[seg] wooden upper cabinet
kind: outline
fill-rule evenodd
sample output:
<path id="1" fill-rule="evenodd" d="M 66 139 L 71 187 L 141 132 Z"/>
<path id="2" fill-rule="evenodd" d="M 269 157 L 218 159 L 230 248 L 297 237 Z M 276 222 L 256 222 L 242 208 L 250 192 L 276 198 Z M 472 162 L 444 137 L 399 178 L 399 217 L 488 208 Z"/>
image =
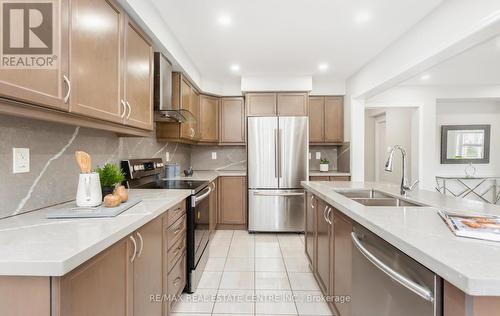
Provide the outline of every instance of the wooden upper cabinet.
<path id="1" fill-rule="evenodd" d="M 133 263 L 133 315 L 162 315 L 162 304 L 150 301 L 150 295 L 157 293 L 162 293 L 162 279 L 163 263 L 162 259 L 163 245 L 163 218 L 159 217 L 140 228 L 133 236 L 134 236 L 138 245 L 138 252 Z"/>
<path id="2" fill-rule="evenodd" d="M 245 105 L 242 97 L 225 97 L 221 99 L 220 112 L 220 143 L 225 144 L 245 144 Z"/>
<path id="3" fill-rule="evenodd" d="M 325 97 L 325 142 L 343 142 L 343 97 Z"/>
<path id="4" fill-rule="evenodd" d="M 246 102 L 247 116 L 273 116 L 277 115 L 277 97 L 276 93 L 247 93 L 246 96 Z"/>
<path id="5" fill-rule="evenodd" d="M 199 120 L 200 140 L 202 142 L 219 142 L 219 107 L 220 99 L 216 97 L 213 97 L 205 95 L 201 95 L 200 100 Z"/>
<path id="6" fill-rule="evenodd" d="M 69 80 L 68 53 L 68 25 L 69 14 L 68 1 L 60 1 L 61 11 L 60 15 L 55 15 L 54 17 L 57 30 L 55 34 L 59 34 L 54 38 L 53 45 L 54 49 L 52 53 L 57 56 L 56 66 L 52 69 L 9 69 L 5 68 L 0 71 L 0 97 L 49 107 L 68 111 L 68 105 L 63 101 L 68 92 L 69 87 L 67 83 L 64 79 L 65 75 Z"/>
<path id="7" fill-rule="evenodd" d="M 192 113 L 196 119 L 195 123 L 194 121 L 189 123 L 191 129 L 189 130 L 193 133 L 191 137 L 193 139 L 199 140 L 200 138 L 200 126 L 199 122 L 200 118 L 200 94 L 196 89 L 192 88 L 191 110 Z"/>
<path id="8" fill-rule="evenodd" d="M 76 113 L 109 121 L 121 123 L 125 108 L 122 97 L 123 93 L 122 70 L 123 48 L 124 39 L 123 32 L 125 13 L 114 0 L 72 0 L 71 4 L 70 57 L 70 77 L 72 89 L 70 100 L 70 111 Z"/>
<path id="9" fill-rule="evenodd" d="M 278 93 L 277 98 L 277 112 L 278 116 L 308 116 L 308 93 Z"/>
<path id="10" fill-rule="evenodd" d="M 246 224 L 246 177 L 236 176 L 237 177 L 228 176 L 219 178 L 219 224 L 240 225 Z"/>
<path id="11" fill-rule="evenodd" d="M 309 142 L 323 142 L 324 138 L 324 126 L 325 122 L 324 117 L 324 97 L 310 97 L 309 102 Z"/>
<path id="12" fill-rule="evenodd" d="M 125 95 L 124 99 L 127 106 L 128 112 L 124 118 L 125 124 L 148 130 L 153 130 L 153 50 L 152 43 L 142 31 L 128 18 L 125 30 L 125 64 L 124 71 Z"/>
<path id="13" fill-rule="evenodd" d="M 59 291 L 60 295 L 60 316 L 82 316 L 95 315 L 118 316 L 127 315 L 128 298 L 127 293 L 130 293 L 129 283 L 131 270 L 130 265 L 131 254 L 133 250 L 128 239 L 124 239 L 61 278 Z"/>

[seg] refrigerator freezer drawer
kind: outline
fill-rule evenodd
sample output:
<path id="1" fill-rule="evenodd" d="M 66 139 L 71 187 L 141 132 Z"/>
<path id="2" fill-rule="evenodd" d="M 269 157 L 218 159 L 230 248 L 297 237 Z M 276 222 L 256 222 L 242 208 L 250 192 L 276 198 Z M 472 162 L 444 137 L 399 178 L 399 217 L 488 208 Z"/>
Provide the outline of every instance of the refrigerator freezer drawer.
<path id="1" fill-rule="evenodd" d="M 304 190 L 249 190 L 249 231 L 254 232 L 303 232 L 305 223 L 305 212 L 304 208 L 305 194 Z"/>

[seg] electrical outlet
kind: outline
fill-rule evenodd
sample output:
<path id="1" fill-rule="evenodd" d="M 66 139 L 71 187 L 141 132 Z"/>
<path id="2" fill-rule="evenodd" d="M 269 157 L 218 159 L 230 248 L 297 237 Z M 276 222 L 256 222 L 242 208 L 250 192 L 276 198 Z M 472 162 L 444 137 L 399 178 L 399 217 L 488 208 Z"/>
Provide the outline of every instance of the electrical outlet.
<path id="1" fill-rule="evenodd" d="M 312 156 L 310 152 L 308 154 L 308 159 L 311 160 L 312 158 Z"/>
<path id="2" fill-rule="evenodd" d="M 13 148 L 13 172 L 14 174 L 21 173 L 25 173 L 30 172 L 30 153 L 29 148 Z"/>
<path id="3" fill-rule="evenodd" d="M 212 160 L 216 160 L 217 158 L 217 152 L 212 152 L 211 154 L 211 158 Z"/>
<path id="4" fill-rule="evenodd" d="M 169 162 L 170 160 L 170 153 L 168 152 L 166 152 L 165 156 L 166 162 Z"/>
<path id="5" fill-rule="evenodd" d="M 316 152 L 316 160 L 320 160 L 321 158 L 321 152 Z"/>

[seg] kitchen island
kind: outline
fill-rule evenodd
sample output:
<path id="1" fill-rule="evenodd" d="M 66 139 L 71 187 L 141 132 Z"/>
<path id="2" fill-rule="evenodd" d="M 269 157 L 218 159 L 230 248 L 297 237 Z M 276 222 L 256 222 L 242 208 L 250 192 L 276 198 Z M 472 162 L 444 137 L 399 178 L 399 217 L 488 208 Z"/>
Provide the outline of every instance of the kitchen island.
<path id="1" fill-rule="evenodd" d="M 399 186 L 375 183 L 337 182 L 314 182 L 306 181 L 301 183 L 307 191 L 310 198 L 314 197 L 322 201 L 334 209 L 334 219 L 347 219 L 351 226 L 359 224 L 381 238 L 436 274 L 444 280 L 444 315 L 496 315 L 500 306 L 500 243 L 455 237 L 448 227 L 437 213 L 441 209 L 458 212 L 477 212 L 500 215 L 500 208 L 492 205 L 442 195 L 436 192 L 422 190 L 411 192 L 404 198 L 399 193 Z M 365 206 L 340 193 L 355 190 L 377 190 L 418 205 L 401 207 L 393 206 Z M 334 271 L 349 266 L 351 253 L 356 249 L 344 243 L 344 248 L 338 247 L 334 251 L 345 251 L 337 256 L 343 260 L 344 265 L 335 261 L 336 267 L 331 268 L 330 277 L 334 279 L 337 275 L 344 290 L 350 290 L 352 280 L 346 277 L 351 271 Z M 326 283 L 325 288 L 330 290 L 326 294 L 335 294 L 336 281 L 332 280 L 330 286 Z M 350 239 L 350 232 L 346 231 L 346 235 L 339 238 Z M 306 253 L 307 251 L 308 228 L 306 228 Z M 335 235 L 339 232 L 334 232 L 332 226 L 330 234 Z M 308 206 L 307 212 L 312 212 Z"/>

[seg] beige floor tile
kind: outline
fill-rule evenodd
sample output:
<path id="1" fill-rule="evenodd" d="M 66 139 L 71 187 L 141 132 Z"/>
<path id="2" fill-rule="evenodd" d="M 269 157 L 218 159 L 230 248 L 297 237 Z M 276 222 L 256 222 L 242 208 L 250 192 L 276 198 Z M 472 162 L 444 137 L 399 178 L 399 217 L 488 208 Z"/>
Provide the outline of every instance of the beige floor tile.
<path id="1" fill-rule="evenodd" d="M 218 272 L 222 272 L 224 270 L 224 266 L 226 261 L 226 258 L 210 257 L 208 260 L 204 271 Z"/>
<path id="2" fill-rule="evenodd" d="M 282 245 L 281 250 L 284 258 L 306 258 L 305 252 L 305 248 L 303 247 L 283 247 Z"/>
<path id="3" fill-rule="evenodd" d="M 220 258 L 224 258 L 228 256 L 229 250 L 229 246 L 223 246 L 219 247 L 213 246 L 211 245 L 209 249 L 209 257 L 212 258 L 216 257 Z"/>
<path id="4" fill-rule="evenodd" d="M 285 257 L 284 260 L 286 268 L 289 273 L 292 272 L 312 272 L 310 268 L 308 259 L 306 258 L 291 258 Z"/>
<path id="5" fill-rule="evenodd" d="M 256 290 L 256 313 L 258 314 L 271 315 L 269 314 L 286 315 L 297 315 L 297 310 L 293 299 L 293 295 L 291 291 L 282 291 Z"/>
<path id="6" fill-rule="evenodd" d="M 259 289 L 272 290 L 289 290 L 291 289 L 287 274 L 286 272 L 255 272 L 255 288 L 261 290 Z"/>
<path id="7" fill-rule="evenodd" d="M 299 315 L 324 315 L 326 316 L 333 315 L 327 303 L 324 299 L 324 297 L 320 291 L 294 291 L 295 296 L 295 300 Z"/>
<path id="8" fill-rule="evenodd" d="M 213 312 L 215 313 L 232 314 L 254 314 L 254 309 L 255 301 L 254 290 L 236 290 L 219 290 L 217 296 L 217 300 L 215 304 Z"/>
<path id="9" fill-rule="evenodd" d="M 283 260 L 283 258 L 256 258 L 255 261 L 255 271 L 286 271 L 285 266 Z"/>
<path id="10" fill-rule="evenodd" d="M 218 289 L 222 275 L 223 272 L 204 271 L 200 280 L 198 287 L 200 289 Z"/>
<path id="11" fill-rule="evenodd" d="M 252 257 L 248 258 L 228 257 L 224 269 L 224 271 L 235 272 L 253 272 L 255 269 L 255 265 L 254 258 Z"/>
<path id="12" fill-rule="evenodd" d="M 277 246 L 268 247 L 268 246 L 260 246 L 255 248 L 255 256 L 261 258 L 282 258 L 282 256 L 281 249 Z"/>
<path id="13" fill-rule="evenodd" d="M 312 273 L 288 273 L 289 278 L 292 289 L 292 290 L 297 291 L 318 291 L 320 290 L 318 285 Z"/>
<path id="14" fill-rule="evenodd" d="M 255 285 L 254 284 L 254 272 L 223 272 L 222 278 L 220 286 L 220 289 L 253 289 Z"/>
<path id="15" fill-rule="evenodd" d="M 217 291 L 216 289 L 198 289 L 195 294 L 182 294 L 181 300 L 177 302 L 174 306 L 173 311 L 175 313 L 211 313 L 215 302 Z"/>
<path id="16" fill-rule="evenodd" d="M 253 258 L 255 255 L 255 250 L 253 246 L 249 246 L 245 247 L 241 246 L 231 246 L 228 253 L 228 257 L 237 258 Z"/>

